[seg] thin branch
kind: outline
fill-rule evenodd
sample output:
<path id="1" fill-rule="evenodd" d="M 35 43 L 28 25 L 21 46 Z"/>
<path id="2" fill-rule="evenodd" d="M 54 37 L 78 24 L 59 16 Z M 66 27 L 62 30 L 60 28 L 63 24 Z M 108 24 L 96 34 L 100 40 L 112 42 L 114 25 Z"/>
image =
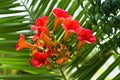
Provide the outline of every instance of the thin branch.
<path id="1" fill-rule="evenodd" d="M 67 80 L 65 76 L 63 70 L 62 72 L 61 66 L 59 69 L 64 79 L 65 80 Z"/>
<path id="2" fill-rule="evenodd" d="M 34 22 L 35 20 L 35 19 L 31 12 L 30 11 L 22 0 L 21 1 L 22 3 L 25 8 L 31 17 Z"/>

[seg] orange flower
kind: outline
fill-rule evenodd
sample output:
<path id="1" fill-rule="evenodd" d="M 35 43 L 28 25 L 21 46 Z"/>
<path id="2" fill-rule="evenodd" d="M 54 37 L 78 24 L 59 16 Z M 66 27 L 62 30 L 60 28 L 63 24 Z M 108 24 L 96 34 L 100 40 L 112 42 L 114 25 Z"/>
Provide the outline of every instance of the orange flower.
<path id="1" fill-rule="evenodd" d="M 45 43 L 45 44 L 51 51 L 53 49 L 54 43 L 47 35 L 43 33 L 41 36 L 41 38 Z"/>
<path id="2" fill-rule="evenodd" d="M 82 28 L 83 27 L 80 27 L 76 29 L 76 34 L 78 35 L 78 39 L 81 41 L 84 41 L 91 44 L 95 42 L 96 42 L 96 37 L 94 36 L 93 35 L 91 30 Z"/>
<path id="3" fill-rule="evenodd" d="M 76 32 L 75 31 L 79 26 L 79 22 L 77 20 L 73 20 L 69 18 L 66 18 L 63 22 L 62 26 L 65 31 L 64 41 L 65 40 L 67 40 L 69 36 L 70 36 L 72 32 Z"/>
<path id="4" fill-rule="evenodd" d="M 58 27 L 63 21 L 65 18 L 70 17 L 68 14 L 68 12 L 59 8 L 55 8 L 55 10 L 54 8 L 52 12 L 55 17 L 55 19 L 53 31 L 55 31 Z"/>
<path id="5" fill-rule="evenodd" d="M 80 27 L 75 30 L 77 31 L 75 31 L 78 36 L 79 41 L 78 46 L 78 50 L 80 48 L 86 43 L 92 44 L 92 43 L 96 42 L 96 37 L 94 36 L 93 35 L 91 30 L 85 29 L 81 27 Z"/>
<path id="6" fill-rule="evenodd" d="M 45 42 L 45 47 L 46 45 L 49 49 L 53 49 L 52 48 L 55 44 L 48 35 L 44 33 L 44 29 L 40 28 L 38 32 L 38 34 L 35 34 L 32 39 L 34 41 L 41 39 Z"/>
<path id="7" fill-rule="evenodd" d="M 77 20 L 73 20 L 69 18 L 66 18 L 63 22 L 62 26 L 65 31 L 74 32 L 75 32 L 76 29 L 79 28 L 79 24 L 80 25 L 78 21 Z"/>
<path id="8" fill-rule="evenodd" d="M 37 68 L 41 67 L 42 66 L 46 65 L 46 63 L 48 59 L 48 57 L 46 53 L 36 52 L 38 53 L 34 53 L 33 55 L 33 59 L 32 57 L 31 62 L 32 66 L 36 67 Z"/>
<path id="9" fill-rule="evenodd" d="M 42 27 L 38 29 L 38 33 L 33 36 L 32 40 L 35 41 L 41 38 L 41 36 L 45 33 L 45 29 L 46 28 Z"/>
<path id="10" fill-rule="evenodd" d="M 35 43 L 33 45 L 24 40 L 26 39 L 25 38 L 23 34 L 20 34 L 20 38 L 16 46 L 16 51 L 18 51 L 24 48 L 28 48 L 31 49 L 31 53 L 30 55 L 31 59 L 30 61 L 31 65 L 37 68 L 44 66 L 49 69 L 57 67 L 55 68 L 57 68 L 62 65 L 62 66 L 69 62 L 69 58 L 73 58 L 70 55 L 71 50 L 67 48 L 69 48 L 69 43 L 68 45 L 65 43 L 68 43 L 72 40 L 68 40 L 70 36 L 72 33 L 76 33 L 76 36 L 77 34 L 79 40 L 77 48 L 75 51 L 79 50 L 84 44 L 89 43 L 91 44 L 95 42 L 96 41 L 96 37 L 93 34 L 91 30 L 86 29 L 82 28 L 77 20 L 73 20 L 71 16 L 68 13 L 68 12 L 59 8 L 54 8 L 52 12 L 55 17 L 54 26 L 52 32 L 53 30 L 53 33 L 50 33 L 47 26 L 49 20 L 47 16 L 44 16 L 40 18 L 37 18 L 34 25 L 31 26 L 31 30 L 38 32 L 34 35 L 33 35 L 32 39 Z M 56 35 L 55 37 L 54 32 L 58 27 L 60 25 L 60 23 L 65 32 L 64 38 L 64 41 L 62 41 L 56 40 Z"/>
<path id="11" fill-rule="evenodd" d="M 49 20 L 47 16 L 42 16 L 44 17 L 38 18 L 36 20 L 35 25 L 38 26 L 46 26 Z"/>
<path id="12" fill-rule="evenodd" d="M 38 30 L 38 32 L 41 32 L 42 29 L 47 35 L 49 35 L 49 31 L 47 27 L 47 24 L 49 20 L 47 16 L 42 16 L 44 17 L 38 18 L 36 19 L 35 24 L 36 25 L 32 25 L 31 28 L 33 30 Z"/>
<path id="13" fill-rule="evenodd" d="M 25 41 L 25 38 L 23 34 L 20 34 L 20 38 L 17 45 L 16 46 L 16 51 L 18 51 L 24 48 L 28 48 L 32 50 L 34 47 L 33 45 Z"/>

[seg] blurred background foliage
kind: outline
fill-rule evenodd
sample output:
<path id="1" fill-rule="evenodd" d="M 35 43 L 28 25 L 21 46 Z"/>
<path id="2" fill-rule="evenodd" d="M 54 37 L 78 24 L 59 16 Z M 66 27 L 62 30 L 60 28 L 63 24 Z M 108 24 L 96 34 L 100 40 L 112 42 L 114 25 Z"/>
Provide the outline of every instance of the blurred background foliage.
<path id="1" fill-rule="evenodd" d="M 0 0 L 0 80 L 66 80 L 99 80 L 120 80 L 120 72 L 119 68 L 120 64 L 120 55 L 119 57 L 120 51 L 120 0 Z M 54 8 L 58 7 L 65 10 L 69 12 L 69 14 L 73 16 L 73 18 L 79 21 L 81 26 L 88 29 L 92 30 L 97 39 L 96 43 L 91 45 L 87 44 L 79 50 L 77 55 L 73 57 L 70 63 L 65 66 L 62 67 L 62 70 L 56 69 L 49 69 L 49 70 L 44 67 L 38 68 L 37 69 L 33 67 L 29 64 L 30 55 L 30 51 L 27 49 L 21 50 L 23 51 L 17 52 L 15 50 L 15 46 L 19 38 L 19 34 L 21 33 L 25 34 L 27 42 L 33 43 L 30 38 L 35 33 L 30 30 L 30 26 L 34 23 L 36 18 L 37 18 L 45 15 L 50 17 L 50 21 L 48 25 L 50 31 L 53 27 L 54 17 L 51 12 L 53 8 Z M 72 54 L 76 54 L 72 45 L 77 44 L 78 40 L 77 42 L 74 36 L 73 37 L 73 42 L 69 44 L 68 44 Z M 55 33 L 56 39 L 58 39 L 62 36 L 64 36 L 60 34 L 63 34 L 63 29 L 59 28 Z M 112 74 L 114 74 L 114 76 L 108 77 L 117 67 L 117 72 Z M 101 69 L 105 66 L 103 65 L 107 65 L 104 70 Z M 107 61 L 110 61 L 109 65 L 108 65 Z"/>

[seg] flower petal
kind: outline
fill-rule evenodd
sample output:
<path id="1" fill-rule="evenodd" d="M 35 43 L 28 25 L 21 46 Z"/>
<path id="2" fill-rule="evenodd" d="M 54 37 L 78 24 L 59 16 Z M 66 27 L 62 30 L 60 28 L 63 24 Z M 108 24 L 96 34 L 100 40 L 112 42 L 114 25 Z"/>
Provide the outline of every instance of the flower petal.
<path id="1" fill-rule="evenodd" d="M 73 20 L 69 18 L 66 18 L 63 23 L 62 26 L 65 31 L 75 32 L 76 29 L 79 28 L 79 22 L 77 20 Z"/>
<path id="2" fill-rule="evenodd" d="M 44 65 L 45 64 L 40 63 L 42 62 L 38 60 L 39 59 L 33 58 L 31 60 L 31 65 L 37 68 L 38 68 Z"/>
<path id="3" fill-rule="evenodd" d="M 35 31 L 33 30 L 38 30 L 38 29 L 43 27 L 40 26 L 32 25 L 31 28 L 31 30 Z"/>
<path id="4" fill-rule="evenodd" d="M 54 26 L 53 29 L 53 33 L 56 29 L 57 31 L 58 26 L 63 22 L 63 19 L 59 18 L 55 18 Z"/>
<path id="5" fill-rule="evenodd" d="M 24 48 L 28 48 L 32 50 L 34 47 L 33 45 L 25 41 L 25 38 L 23 34 L 20 34 L 20 39 L 18 40 L 18 44 L 16 44 L 16 51 L 18 51 Z"/>
<path id="6" fill-rule="evenodd" d="M 46 65 L 46 64 L 48 57 L 46 53 L 38 52 L 37 52 L 33 54 L 33 59 L 32 57 L 31 62 L 32 66 L 36 67 L 36 68 Z"/>
<path id="7" fill-rule="evenodd" d="M 84 41 L 88 43 L 94 43 L 96 41 L 96 37 L 94 36 L 93 35 L 91 30 L 82 28 L 77 28 L 76 31 L 75 31 L 78 36 L 78 39 L 83 42 Z"/>
<path id="8" fill-rule="evenodd" d="M 40 36 L 37 34 L 35 34 L 32 39 L 34 41 L 38 40 L 39 38 L 40 40 Z"/>
<path id="9" fill-rule="evenodd" d="M 49 20 L 47 16 L 42 16 L 44 17 L 38 18 L 36 20 L 35 25 L 38 26 L 46 26 Z"/>
<path id="10" fill-rule="evenodd" d="M 40 59 L 41 60 L 42 58 L 43 62 L 48 58 L 46 57 L 48 57 L 46 53 L 38 52 L 36 54 L 35 52 L 33 56 L 35 57 L 33 58 Z"/>
<path id="11" fill-rule="evenodd" d="M 57 17 L 64 18 L 69 17 L 68 12 L 59 8 L 54 8 L 56 9 L 52 9 L 54 10 L 52 11 L 54 16 Z"/>
<path id="12" fill-rule="evenodd" d="M 88 40 L 89 44 L 90 42 L 91 44 L 96 42 L 96 38 L 97 37 L 93 36 Z"/>

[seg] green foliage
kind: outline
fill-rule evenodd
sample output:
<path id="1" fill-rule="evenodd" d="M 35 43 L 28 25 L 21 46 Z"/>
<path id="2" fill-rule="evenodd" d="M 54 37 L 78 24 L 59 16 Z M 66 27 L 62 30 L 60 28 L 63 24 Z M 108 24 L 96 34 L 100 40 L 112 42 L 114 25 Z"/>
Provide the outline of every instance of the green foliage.
<path id="1" fill-rule="evenodd" d="M 108 59 L 114 55 L 116 55 L 115 60 L 103 73 L 104 74 L 98 74 L 98 80 L 102 80 L 107 79 L 107 77 L 118 65 L 119 67 L 120 58 L 117 49 L 120 48 L 120 0 L 106 0 L 102 3 L 101 0 L 17 0 L 0 0 L 0 53 L 0 79 L 7 80 L 39 80 L 59 80 L 63 79 L 72 80 L 88 80 L 93 79 L 93 78 L 98 71 L 104 65 Z M 95 34 L 97 41 L 96 43 L 91 45 L 87 44 L 77 52 L 80 54 L 75 54 L 77 53 L 73 50 L 78 42 L 73 34 L 72 38 L 73 36 L 73 42 L 69 44 L 69 48 L 74 55 L 73 58 L 68 65 L 64 66 L 60 69 L 52 70 L 48 70 L 44 67 L 36 69 L 29 64 L 29 58 L 30 54 L 29 50 L 25 49 L 23 51 L 17 52 L 15 50 L 15 46 L 19 38 L 19 33 L 24 33 L 28 42 L 32 43 L 29 38 L 34 33 L 30 30 L 30 26 L 35 23 L 35 19 L 44 15 L 45 15 L 49 16 L 50 20 L 49 24 L 48 24 L 50 31 L 53 27 L 54 18 L 51 12 L 54 7 L 58 7 L 62 9 L 67 10 L 75 19 L 79 21 L 81 25 L 85 28 L 91 29 Z M 56 31 L 55 35 L 58 40 L 60 39 L 62 33 L 63 34 L 64 33 L 62 28 L 61 30 L 61 28 Z M 112 80 L 119 80 L 120 78 L 120 73 L 115 75 L 117 76 L 112 78 L 114 79 Z"/>

